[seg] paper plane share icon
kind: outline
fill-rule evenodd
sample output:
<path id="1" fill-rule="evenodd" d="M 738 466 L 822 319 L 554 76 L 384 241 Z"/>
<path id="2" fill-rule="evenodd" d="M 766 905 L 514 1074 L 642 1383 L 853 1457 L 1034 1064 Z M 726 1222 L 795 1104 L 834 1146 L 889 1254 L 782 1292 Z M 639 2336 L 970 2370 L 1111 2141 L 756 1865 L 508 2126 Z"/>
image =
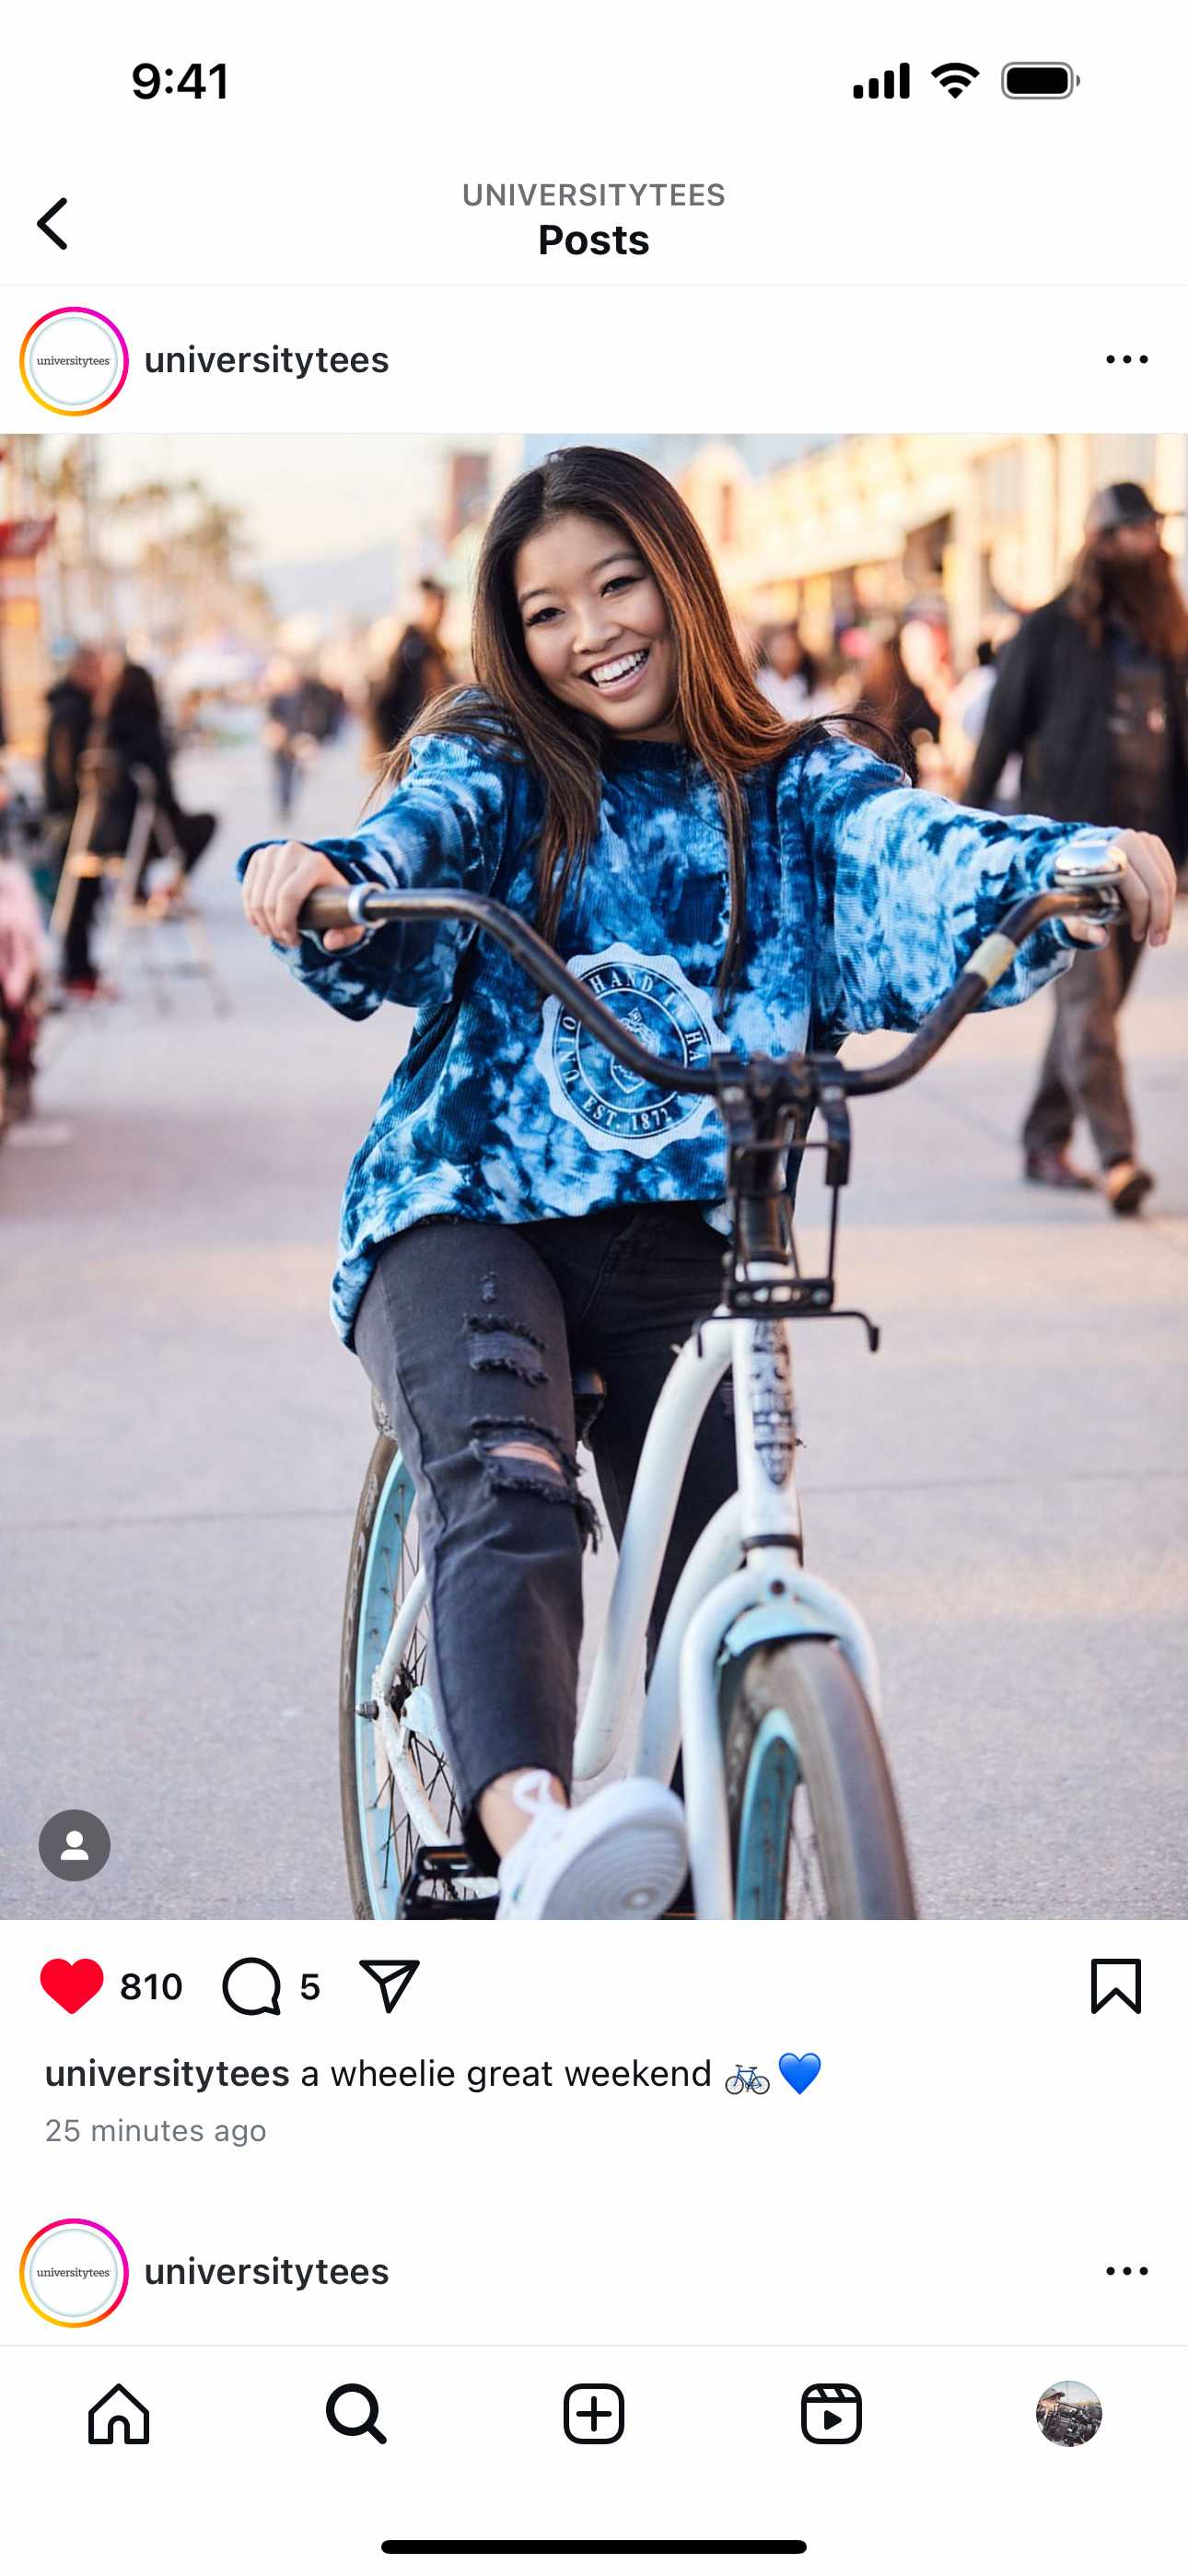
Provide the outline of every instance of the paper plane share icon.
<path id="1" fill-rule="evenodd" d="M 393 1960 L 365 1959 L 359 1962 L 361 1967 L 374 1980 L 380 1989 L 386 2015 L 392 2012 L 406 1990 L 420 1963 L 418 1960 Z"/>

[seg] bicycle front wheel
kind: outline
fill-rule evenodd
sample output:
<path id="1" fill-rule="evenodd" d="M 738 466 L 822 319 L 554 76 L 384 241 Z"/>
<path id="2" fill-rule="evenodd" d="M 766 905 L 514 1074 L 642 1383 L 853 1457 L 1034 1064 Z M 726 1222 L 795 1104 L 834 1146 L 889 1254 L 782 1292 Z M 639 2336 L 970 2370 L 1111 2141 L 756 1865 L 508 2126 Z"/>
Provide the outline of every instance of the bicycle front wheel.
<path id="1" fill-rule="evenodd" d="M 420 1847 L 461 1842 L 461 1820 L 427 1685 L 428 1622 L 423 1610 L 418 1518 L 414 1482 L 395 1440 L 381 1433 L 370 1461 L 354 1529 L 346 1594 L 340 1665 L 340 1769 L 345 1846 L 353 1912 L 358 1919 L 396 1919 Z M 372 1696 L 375 1677 L 398 1619 L 404 1630 L 402 1647 L 380 1701 Z M 442 1891 L 442 1910 L 467 1900 Z"/>
<path id="2" fill-rule="evenodd" d="M 728 1676 L 725 1734 L 725 1767 L 734 1872 L 736 1919 L 910 1919 L 916 1911 L 909 1863 L 888 1768 L 876 1725 L 856 1676 L 838 1644 L 822 1637 L 804 1637 L 749 1649 Z"/>

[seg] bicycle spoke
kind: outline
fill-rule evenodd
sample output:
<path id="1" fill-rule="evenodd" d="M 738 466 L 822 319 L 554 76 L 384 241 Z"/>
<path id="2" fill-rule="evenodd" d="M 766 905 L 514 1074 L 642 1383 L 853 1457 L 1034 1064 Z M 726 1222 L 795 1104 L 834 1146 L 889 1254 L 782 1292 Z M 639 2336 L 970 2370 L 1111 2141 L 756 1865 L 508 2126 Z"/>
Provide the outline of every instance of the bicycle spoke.
<path id="1" fill-rule="evenodd" d="M 383 1869 L 383 1886 L 388 1887 L 388 1862 L 394 1839 L 394 1821 L 391 1798 L 389 1798 L 388 1819 L 388 1828 L 381 1852 L 381 1861 Z"/>

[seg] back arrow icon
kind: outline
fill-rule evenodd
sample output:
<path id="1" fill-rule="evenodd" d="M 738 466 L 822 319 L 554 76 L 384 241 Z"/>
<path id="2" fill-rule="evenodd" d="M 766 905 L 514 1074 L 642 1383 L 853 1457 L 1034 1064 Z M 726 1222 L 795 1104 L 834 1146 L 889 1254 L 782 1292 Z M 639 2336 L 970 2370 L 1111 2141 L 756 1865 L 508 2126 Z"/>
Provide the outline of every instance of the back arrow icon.
<path id="1" fill-rule="evenodd" d="M 65 250 L 67 246 L 64 240 L 52 227 L 51 218 L 59 213 L 68 201 L 63 195 L 37 220 L 37 227 L 58 247 Z"/>

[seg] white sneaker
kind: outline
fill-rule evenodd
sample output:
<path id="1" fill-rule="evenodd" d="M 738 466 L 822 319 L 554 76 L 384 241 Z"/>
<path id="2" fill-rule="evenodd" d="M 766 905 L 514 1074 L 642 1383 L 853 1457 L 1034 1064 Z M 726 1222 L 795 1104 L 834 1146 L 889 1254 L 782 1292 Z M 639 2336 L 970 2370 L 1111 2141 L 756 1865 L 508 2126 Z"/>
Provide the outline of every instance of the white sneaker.
<path id="1" fill-rule="evenodd" d="M 514 1791 L 516 1803 L 534 1819 L 500 1865 L 498 1920 L 626 1920 L 659 1917 L 677 1894 L 686 1875 L 687 1853 L 684 1808 L 674 1792 L 649 1779 L 628 1779 L 611 1784 L 577 1809 L 562 1807 L 548 1793 L 546 1772 L 526 1774 Z"/>

